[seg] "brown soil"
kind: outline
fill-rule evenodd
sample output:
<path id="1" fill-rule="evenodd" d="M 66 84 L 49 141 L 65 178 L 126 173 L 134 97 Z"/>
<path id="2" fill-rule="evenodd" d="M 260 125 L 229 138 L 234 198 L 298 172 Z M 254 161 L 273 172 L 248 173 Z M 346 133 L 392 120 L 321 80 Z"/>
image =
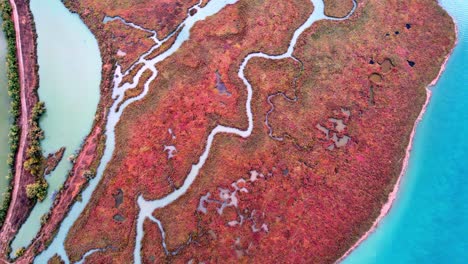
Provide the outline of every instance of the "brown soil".
<path id="1" fill-rule="evenodd" d="M 383 79 L 381 75 L 377 73 L 373 73 L 369 76 L 369 80 L 374 83 L 378 83 L 377 84 L 381 83 Z"/>
<path id="2" fill-rule="evenodd" d="M 166 42 L 149 54 L 146 58 L 148 60 L 150 60 L 156 57 L 167 50 L 168 49 L 172 46 L 175 40 L 176 40 L 179 33 L 180 32 L 175 32 L 175 33 L 171 38 L 170 40 Z"/>
<path id="3" fill-rule="evenodd" d="M 388 73 L 394 66 L 391 60 L 387 58 L 387 59 L 384 60 L 381 64 L 382 72 L 384 73 Z"/>

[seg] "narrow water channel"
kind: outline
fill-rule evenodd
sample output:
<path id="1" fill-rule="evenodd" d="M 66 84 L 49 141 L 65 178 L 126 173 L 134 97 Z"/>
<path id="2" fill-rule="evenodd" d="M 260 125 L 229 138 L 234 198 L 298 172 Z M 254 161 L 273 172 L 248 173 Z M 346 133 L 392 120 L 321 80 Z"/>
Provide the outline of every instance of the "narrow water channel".
<path id="1" fill-rule="evenodd" d="M 67 158 L 78 151 L 81 144 L 91 129 L 99 98 L 99 88 L 101 77 L 101 60 L 97 42 L 93 35 L 76 14 L 72 14 L 64 6 L 60 0 L 31 0 L 30 6 L 35 20 L 38 37 L 38 56 L 40 83 L 38 92 L 40 100 L 45 102 L 47 111 L 40 121 L 40 126 L 44 131 L 46 137 L 41 143 L 45 155 L 56 152 L 62 147 L 66 147 L 64 157 L 54 172 L 46 176 L 49 186 L 48 194 L 46 200 L 36 205 L 28 219 L 21 228 L 12 244 L 13 253 L 20 247 L 27 246 L 38 232 L 41 224 L 40 217 L 50 210 L 55 192 L 60 189 L 65 180 L 72 165 Z"/>
<path id="2" fill-rule="evenodd" d="M 8 87 L 7 70 L 6 63 L 7 45 L 6 38 L 4 32 L 0 28 L 0 205 L 2 205 L 4 200 L 4 194 L 8 188 L 8 184 L 9 182 L 7 178 L 8 170 L 7 159 L 9 152 L 9 148 L 8 139 L 9 129 L 11 122 L 11 117 L 9 113 L 10 107 L 10 101 L 8 93 Z M 0 17 L 0 27 L 3 21 Z"/>
<path id="3" fill-rule="evenodd" d="M 467 182 L 459 176 L 468 174 L 465 163 L 467 155 L 464 135 L 467 130 L 466 113 L 467 101 L 459 98 L 468 98 L 467 91 L 461 87 L 468 79 L 466 72 L 461 72 L 468 50 L 459 46 L 448 66 L 447 71 L 453 70 L 453 76 L 445 73 L 435 89 L 433 101 L 429 107 L 428 112 L 418 131 L 407 178 L 402 189 L 402 195 L 397 202 L 396 207 L 375 234 L 361 247 L 345 261 L 350 263 L 413 262 L 417 260 L 429 260 L 435 257 L 442 261 L 444 247 L 439 246 L 448 240 L 455 260 L 468 250 L 459 238 L 468 222 L 457 216 L 466 215 L 466 191 L 462 189 Z M 106 127 L 107 143 L 104 155 L 97 176 L 83 194 L 83 202 L 76 203 L 61 226 L 58 234 L 49 248 L 35 259 L 35 263 L 44 263 L 57 252 L 67 260 L 63 244 L 69 230 L 87 204 L 103 173 L 106 164 L 111 159 L 114 148 L 114 129 L 124 108 L 133 102 L 142 99 L 146 94 L 150 83 L 157 75 L 155 64 L 173 54 L 184 41 L 189 38 L 189 28 L 198 21 L 204 19 L 203 15 L 215 14 L 226 5 L 237 1 L 212 1 L 195 16 L 186 20 L 182 26 L 187 28 L 182 31 L 174 45 L 165 53 L 150 61 L 145 60 L 143 55 L 138 63 L 144 63 L 143 69 L 150 70 L 154 73 L 145 85 L 145 90 L 141 95 L 125 102 L 119 111 L 115 107 L 122 101 L 125 90 L 136 86 L 143 71 L 142 69 L 131 84 L 119 86 L 124 74 L 117 68 L 114 92 L 115 101 L 110 111 Z M 142 198 L 138 200 L 142 210 L 139 222 L 150 216 L 153 210 L 169 204 L 182 195 L 196 176 L 196 172 L 189 175 L 182 191 L 178 191 L 160 200 L 146 201 Z M 249 119 L 249 127 L 246 131 L 225 127 L 218 127 L 209 135 L 212 139 L 218 133 L 232 133 L 242 136 L 249 136 L 251 129 Z M 380 232 L 384 232 L 387 242 L 375 247 L 366 248 L 366 243 L 372 243 L 372 239 Z M 212 140 L 208 139 L 206 150 L 198 164 L 194 165 L 194 172 L 199 169 L 208 155 Z M 392 215 L 401 226 L 397 233 L 394 228 L 385 229 L 386 222 L 392 222 Z M 246 82 L 250 96 L 247 102 L 247 116 L 251 119 L 249 103 L 252 91 Z M 405 252 L 411 255 L 415 252 L 427 253 L 414 257 L 407 257 Z M 452 234 L 451 238 L 441 234 L 448 229 Z M 457 56 L 462 60 L 454 63 L 457 52 L 466 54 Z M 425 152 L 432 153 L 429 158 L 421 159 Z M 382 250 L 380 256 L 376 259 L 376 250 Z M 139 250 L 135 255 L 135 261 L 139 262 Z M 36 2 L 52 2 L 41 0 L 32 0 L 32 5 Z M 406 229 L 406 225 L 412 226 L 414 230 Z M 140 239 L 143 235 L 143 231 L 138 231 Z M 419 172 L 420 177 L 410 176 Z M 239 74 L 242 79 L 243 75 L 241 67 Z M 454 0 L 460 5 L 463 0 Z M 436 138 L 441 141 L 434 145 Z M 416 188 L 418 182 L 424 184 Z M 404 209 L 404 213 L 394 213 Z M 418 199 L 424 201 L 418 205 Z M 424 226 L 426 219 L 429 224 Z M 412 243 L 419 240 L 420 244 Z M 434 228 L 434 223 L 440 225 Z M 364 254 L 358 251 L 364 249 Z M 442 0 L 448 4 L 449 0 Z M 418 215 L 418 211 L 424 212 Z M 416 239 L 419 234 L 421 238 Z"/>
<path id="4" fill-rule="evenodd" d="M 187 13 L 187 18 L 180 24 L 175 32 L 180 31 L 175 42 L 168 50 L 151 60 L 144 59 L 151 53 L 172 37 L 176 33 L 173 33 L 164 39 L 160 40 L 155 37 L 155 44 L 147 53 L 143 54 L 140 58 L 133 66 L 142 63 L 144 65 L 138 72 L 131 83 L 121 83 L 124 76 L 129 74 L 129 70 L 123 74 L 119 65 L 115 73 L 113 93 L 114 102 L 109 111 L 106 127 L 106 145 L 102 159 L 97 171 L 96 177 L 89 182 L 89 186 L 82 194 L 82 202 L 76 202 L 71 209 L 68 215 L 64 220 L 60 227 L 57 235 L 48 249 L 35 258 L 34 263 L 45 263 L 55 254 L 59 254 L 66 263 L 70 263 L 64 248 L 64 243 L 69 230 L 80 215 L 91 198 L 92 194 L 102 177 L 107 164 L 111 160 L 115 147 L 115 128 L 123 112 L 128 105 L 145 97 L 149 89 L 149 85 L 156 77 L 158 73 L 156 66 L 157 63 L 162 61 L 177 51 L 183 43 L 189 39 L 190 35 L 190 30 L 197 22 L 217 13 L 227 5 L 236 3 L 239 0 L 219 0 L 217 1 L 211 1 L 203 8 L 199 7 L 201 3 L 191 8 L 197 10 L 196 15 L 189 15 L 191 9 Z M 144 91 L 138 96 L 124 101 L 125 90 L 134 88 L 138 85 L 140 78 L 145 70 L 150 70 L 153 74 L 144 85 Z M 98 252 L 100 249 L 93 249 L 84 256 L 88 256 L 94 252 Z M 120 108 L 117 107 L 121 104 Z"/>
<path id="5" fill-rule="evenodd" d="M 459 29 L 458 43 L 438 83 L 432 89 L 432 97 L 422 121 L 417 128 L 408 169 L 402 181 L 400 191 L 393 207 L 373 234 L 366 240 L 349 256 L 342 262 L 346 264 L 375 263 L 467 263 L 468 255 L 468 139 L 468 72 L 466 68 L 468 57 L 468 6 L 466 0 L 440 0 L 439 2 L 455 20 Z"/>
<path id="6" fill-rule="evenodd" d="M 128 72 L 122 73 L 121 68 L 117 67 L 114 80 L 113 96 L 115 100 L 109 112 L 108 121 L 106 125 L 106 148 L 95 178 L 91 181 L 89 186 L 83 193 L 83 202 L 77 202 L 72 208 L 68 216 L 62 224 L 56 237 L 48 249 L 35 259 L 35 263 L 43 263 L 55 254 L 59 254 L 65 262 L 70 263 L 64 248 L 66 235 L 89 201 L 93 192 L 101 178 L 107 164 L 111 159 L 115 146 L 115 138 L 114 129 L 124 109 L 130 104 L 141 99 L 147 94 L 150 84 L 156 77 L 158 73 L 156 65 L 176 52 L 181 45 L 190 38 L 190 30 L 197 22 L 217 13 L 227 5 L 235 3 L 239 0 L 224 0 L 220 1 L 211 1 L 203 8 L 197 5 L 191 8 L 198 11 L 192 16 L 189 9 L 186 18 L 179 27 L 180 31 L 173 45 L 167 50 L 151 60 L 144 58 L 171 37 L 161 40 L 156 39 L 156 44 L 151 50 L 141 56 L 135 64 L 144 64 L 130 83 L 122 83 L 122 79 Z M 140 209 L 137 226 L 137 235 L 135 243 L 134 258 L 135 263 L 141 263 L 140 254 L 141 240 L 144 234 L 143 229 L 143 223 L 147 218 L 151 219 L 151 215 L 154 210 L 165 206 L 182 196 L 192 184 L 209 155 L 210 150 L 214 137 L 220 133 L 232 134 L 243 137 L 249 137 L 253 129 L 253 115 L 251 109 L 251 102 L 253 95 L 252 87 L 244 76 L 244 69 L 250 59 L 256 57 L 261 57 L 275 60 L 292 57 L 295 45 L 300 35 L 316 21 L 322 19 L 334 19 L 324 16 L 324 5 L 322 0 L 310 0 L 314 7 L 314 11 L 306 21 L 295 32 L 285 53 L 281 55 L 273 56 L 262 53 L 254 53 L 247 56 L 244 60 L 239 70 L 239 76 L 243 81 L 247 88 L 246 113 L 248 120 L 248 126 L 246 130 L 219 125 L 212 130 L 207 140 L 205 150 L 201 156 L 198 163 L 194 164 L 182 187 L 164 198 L 153 201 L 146 201 L 140 195 L 138 202 Z M 137 97 L 126 100 L 118 110 L 117 106 L 124 100 L 125 91 L 136 87 L 142 74 L 145 70 L 151 70 L 153 74 L 144 85 L 144 92 Z M 88 256 L 93 253 L 104 249 L 93 249 L 83 256 Z M 159 224 L 160 229 L 164 238 L 163 227 Z M 159 222 L 154 217 L 152 221 Z"/>
<path id="7" fill-rule="evenodd" d="M 238 71 L 238 76 L 243 82 L 247 90 L 247 99 L 245 103 L 248 126 L 246 130 L 242 130 L 234 127 L 228 127 L 221 125 L 216 126 L 210 133 L 207 140 L 205 149 L 199 159 L 198 163 L 193 165 L 182 186 L 173 192 L 160 199 L 149 201 L 145 200 L 141 194 L 138 198 L 138 204 L 140 211 L 138 217 L 136 230 L 137 232 L 134 251 L 134 263 L 141 264 L 141 253 L 142 241 L 144 237 L 144 222 L 148 219 L 157 224 L 162 236 L 162 247 L 167 255 L 170 253 L 166 247 L 165 238 L 166 237 L 162 223 L 152 215 L 156 209 L 159 209 L 167 206 L 185 194 L 195 180 L 210 154 L 210 150 L 214 139 L 217 134 L 231 134 L 245 138 L 249 137 L 253 130 L 253 115 L 251 106 L 251 102 L 253 97 L 253 90 L 251 85 L 245 76 L 244 71 L 249 62 L 253 58 L 263 58 L 271 60 L 279 60 L 289 58 L 296 60 L 293 54 L 297 41 L 303 32 L 310 27 L 317 21 L 322 20 L 347 20 L 354 12 L 357 4 L 354 0 L 354 7 L 346 17 L 342 18 L 337 18 L 327 17 L 324 13 L 324 2 L 321 0 L 310 0 L 313 7 L 313 11 L 305 22 L 299 27 L 295 31 L 289 43 L 288 48 L 283 54 L 277 55 L 271 55 L 260 52 L 252 53 L 245 57 Z"/>

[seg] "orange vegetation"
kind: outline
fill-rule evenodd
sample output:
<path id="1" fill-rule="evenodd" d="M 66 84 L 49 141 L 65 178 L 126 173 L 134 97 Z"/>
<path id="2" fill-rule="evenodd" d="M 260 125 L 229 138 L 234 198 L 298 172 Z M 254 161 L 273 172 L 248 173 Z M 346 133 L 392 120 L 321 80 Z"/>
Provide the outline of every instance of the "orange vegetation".
<path id="1" fill-rule="evenodd" d="M 425 88 L 434 78 L 454 42 L 454 24 L 434 0 L 404 1 L 382 1 L 362 0 L 352 18 L 345 21 L 320 21 L 305 32 L 298 41 L 294 55 L 299 62 L 289 59 L 278 61 L 253 59 L 246 69 L 246 75 L 255 90 L 251 108 L 254 114 L 254 132 L 246 139 L 225 135 L 217 135 L 208 160 L 197 179 L 186 194 L 170 205 L 153 213 L 164 225 L 168 249 L 178 254 L 166 255 L 163 250 L 161 236 L 155 223 L 147 221 L 144 226 L 143 255 L 144 263 L 203 261 L 210 263 L 225 262 L 333 262 L 368 228 L 379 210 L 401 169 L 401 163 L 412 127 L 425 99 Z M 243 128 L 247 126 L 245 111 L 246 88 L 237 75 L 240 63 L 247 54 L 258 51 L 274 54 L 284 52 L 294 30 L 305 21 L 312 8 L 309 1 L 240 0 L 237 4 L 228 6 L 218 14 L 196 24 L 189 40 L 173 55 L 157 65 L 159 74 L 146 97 L 126 109 L 116 130 L 117 144 L 113 158 L 84 213 L 73 227 L 66 242 L 66 250 L 74 262 L 90 249 L 113 247 L 88 258 L 91 263 L 105 262 L 128 263 L 132 261 L 135 235 L 135 220 L 138 213 L 137 196 L 142 193 L 146 199 L 160 198 L 181 186 L 189 170 L 204 149 L 206 137 L 216 123 Z M 121 6 L 118 13 L 109 3 L 83 0 L 88 5 L 96 5 L 111 15 L 130 16 L 149 4 Z M 235 193 L 238 205 L 226 207 L 221 214 L 217 210 L 222 202 L 223 192 Z M 268 117 L 273 136 L 285 138 L 281 141 L 271 138 L 264 118 L 271 109 L 267 96 L 283 92 L 271 99 L 274 109 Z M 217 71 L 231 95 L 221 94 L 215 89 Z M 198 209 L 201 201 L 209 192 L 214 202 L 205 202 L 206 212 Z M 163 148 L 168 145 L 177 147 L 174 158 L 170 158 Z M 123 202 L 117 205 L 114 198 L 119 188 L 123 191 Z M 143 15 L 145 26 L 160 30 Z M 368 79 L 376 73 L 382 78 L 378 83 Z M 162 21 L 180 21 L 181 10 L 175 17 Z M 258 179 L 253 182 L 251 173 L 258 173 Z M 78 12 L 85 12 L 88 8 L 77 8 Z M 238 186 L 246 191 L 235 191 Z M 404 26 L 411 22 L 410 30 Z M 242 224 L 233 222 L 242 219 Z"/>

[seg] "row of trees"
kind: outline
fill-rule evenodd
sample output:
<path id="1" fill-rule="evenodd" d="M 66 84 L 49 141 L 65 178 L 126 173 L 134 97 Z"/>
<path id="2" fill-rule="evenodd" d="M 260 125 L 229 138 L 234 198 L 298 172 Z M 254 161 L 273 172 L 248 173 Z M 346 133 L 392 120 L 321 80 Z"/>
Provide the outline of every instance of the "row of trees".
<path id="1" fill-rule="evenodd" d="M 37 178 L 41 177 L 41 174 L 43 170 L 44 156 L 43 158 L 40 142 L 44 137 L 44 133 L 37 123 L 41 115 L 45 112 L 45 108 L 43 103 L 39 102 L 33 107 L 31 120 L 30 118 L 29 123 L 30 130 L 28 135 L 30 143 L 26 153 L 28 157 L 24 164 L 25 169 Z"/>
<path id="2" fill-rule="evenodd" d="M 9 172 L 7 177 L 10 181 L 9 187 L 5 194 L 5 198 L 0 208 L 0 226 L 3 225 L 11 199 L 11 193 L 12 189 L 11 180 L 14 176 L 15 170 L 15 156 L 18 150 L 19 143 L 21 132 L 21 128 L 19 125 L 19 117 L 21 113 L 20 81 L 18 70 L 16 43 L 16 34 L 14 24 L 11 17 L 12 11 L 10 4 L 8 0 L 0 0 L 0 11 L 3 21 L 3 30 L 5 34 L 7 42 L 7 53 L 6 57 L 8 84 L 8 93 L 11 100 L 10 112 L 13 120 L 9 134 L 9 140 L 10 152 L 8 156 L 7 162 L 9 166 Z M 28 135 L 30 143 L 29 147 L 26 152 L 27 158 L 24 164 L 26 170 L 36 177 L 36 182 L 25 187 L 29 198 L 42 201 L 46 197 L 48 185 L 44 178 L 44 158 L 40 144 L 40 140 L 44 138 L 44 134 L 38 123 L 41 116 L 45 111 L 45 107 L 43 102 L 38 102 L 31 111 L 30 128 Z"/>
<path id="3" fill-rule="evenodd" d="M 36 182 L 26 186 L 27 196 L 31 199 L 36 199 L 40 201 L 44 200 L 47 194 L 48 184 L 44 177 L 45 164 L 45 160 L 42 149 L 40 145 L 40 141 L 44 138 L 44 134 L 43 130 L 39 126 L 39 119 L 46 111 L 44 102 L 38 102 L 33 108 L 31 112 L 31 119 L 29 120 L 30 124 L 29 139 L 29 147 L 26 154 L 28 158 L 24 163 L 24 168 L 30 172 L 36 178 Z"/>
<path id="4" fill-rule="evenodd" d="M 11 181 L 14 176 L 15 164 L 15 155 L 18 149 L 19 140 L 21 132 L 21 129 L 18 125 L 18 120 L 20 113 L 20 86 L 16 53 L 16 36 L 14 26 L 11 17 L 11 7 L 8 0 L 3 0 L 0 4 L 1 13 L 3 21 L 3 30 L 5 34 L 7 42 L 7 52 L 6 59 L 8 83 L 8 93 L 11 99 L 10 113 L 13 119 L 13 123 L 10 128 L 9 137 L 9 142 L 10 150 L 7 162 L 9 166 L 9 170 L 7 178 Z M 12 187 L 10 182 L 9 187 L 4 196 L 3 203 L 0 208 L 0 226 L 3 225 L 8 209 L 10 203 Z"/>

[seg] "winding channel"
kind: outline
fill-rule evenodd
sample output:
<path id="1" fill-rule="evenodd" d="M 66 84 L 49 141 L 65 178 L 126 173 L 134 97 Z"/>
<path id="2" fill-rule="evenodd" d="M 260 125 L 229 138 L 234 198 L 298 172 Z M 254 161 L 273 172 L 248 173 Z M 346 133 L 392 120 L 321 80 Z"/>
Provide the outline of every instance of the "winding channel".
<path id="1" fill-rule="evenodd" d="M 289 58 L 299 61 L 292 55 L 298 39 L 302 33 L 317 21 L 322 19 L 339 20 L 343 20 L 349 18 L 353 13 L 358 4 L 353 0 L 354 5 L 352 10 L 345 18 L 333 18 L 329 17 L 324 14 L 324 4 L 322 0 L 311 0 L 314 10 L 307 20 L 295 31 L 291 40 L 287 51 L 280 55 L 270 55 L 259 52 L 250 54 L 245 57 L 238 72 L 238 76 L 243 82 L 247 89 L 246 111 L 248 119 L 248 126 L 246 130 L 242 130 L 238 128 L 230 127 L 219 125 L 214 128 L 208 136 L 206 146 L 204 151 L 200 157 L 198 163 L 193 165 L 182 186 L 178 189 L 163 198 L 150 201 L 144 199 L 142 195 L 139 196 L 138 203 L 140 210 L 137 221 L 137 233 L 134 251 L 134 263 L 141 264 L 141 250 L 144 233 L 143 227 L 145 219 L 149 219 L 157 224 L 161 232 L 163 240 L 162 244 L 166 254 L 170 254 L 165 243 L 165 234 L 162 223 L 151 215 L 155 210 L 167 206 L 185 194 L 193 183 L 207 159 L 215 136 L 222 133 L 233 134 L 245 138 L 251 135 L 253 128 L 253 116 L 251 108 L 251 103 L 253 95 L 253 90 L 251 85 L 245 76 L 244 71 L 249 61 L 253 58 L 263 58 L 273 60 L 279 60 Z"/>
<path id="2" fill-rule="evenodd" d="M 66 263 L 70 263 L 64 247 L 65 240 L 68 232 L 85 208 L 102 177 L 107 164 L 111 160 L 115 147 L 115 128 L 125 108 L 129 105 L 145 97 L 148 92 L 150 83 L 158 76 L 156 64 L 164 60 L 176 52 L 190 36 L 190 31 L 195 23 L 215 14 L 228 5 L 235 4 L 239 0 L 211 0 L 202 8 L 201 2 L 188 10 L 186 19 L 181 23 L 175 31 L 164 39 L 158 41 L 156 35 L 154 36 L 156 44 L 149 51 L 142 55 L 132 67 L 123 73 L 119 64 L 117 66 L 114 78 L 114 84 L 112 97 L 114 101 L 110 109 L 106 126 L 106 146 L 95 178 L 91 180 L 88 187 L 82 194 L 83 201 L 75 203 L 61 225 L 57 235 L 48 249 L 36 257 L 34 263 L 46 263 L 53 255 L 58 254 Z M 296 59 L 292 56 L 298 37 L 316 21 L 325 19 L 336 20 L 343 20 L 348 18 L 354 11 L 357 5 L 355 1 L 353 10 L 345 17 L 340 19 L 324 16 L 324 4 L 322 0 L 311 0 L 314 10 L 307 20 L 295 31 L 286 52 L 280 55 L 270 55 L 260 52 L 252 53 L 245 57 L 238 71 L 238 75 L 242 80 L 247 89 L 246 112 L 248 119 L 248 127 L 244 131 L 238 128 L 219 125 L 214 128 L 208 136 L 205 148 L 197 163 L 193 165 L 182 186 L 162 199 L 147 201 L 141 194 L 138 198 L 138 205 L 140 210 L 138 216 L 136 229 L 137 233 L 134 251 L 134 263 L 141 263 L 140 253 L 142 240 L 144 235 L 143 224 L 147 218 L 156 223 L 165 239 L 164 229 L 160 221 L 151 215 L 157 209 L 165 207 L 185 194 L 193 183 L 208 158 L 216 134 L 231 134 L 245 138 L 249 137 L 253 130 L 253 116 L 251 105 L 253 94 L 253 89 L 243 73 L 250 59 L 257 57 L 274 60 L 289 58 Z M 136 97 L 124 101 L 125 91 L 137 87 L 142 74 L 149 69 L 153 75 L 145 82 L 143 92 Z M 176 39 L 172 46 L 167 50 L 154 58 L 149 60 L 145 58 L 176 34 Z M 131 82 L 122 84 L 123 78 L 127 75 L 139 64 L 143 65 Z M 96 252 L 103 251 L 107 249 L 92 249 L 85 254 L 79 263 L 83 262 L 89 256 Z M 166 254 L 170 254 L 166 248 L 164 239 L 162 244 Z M 198 10 L 194 15 L 190 15 L 192 9 Z"/>

